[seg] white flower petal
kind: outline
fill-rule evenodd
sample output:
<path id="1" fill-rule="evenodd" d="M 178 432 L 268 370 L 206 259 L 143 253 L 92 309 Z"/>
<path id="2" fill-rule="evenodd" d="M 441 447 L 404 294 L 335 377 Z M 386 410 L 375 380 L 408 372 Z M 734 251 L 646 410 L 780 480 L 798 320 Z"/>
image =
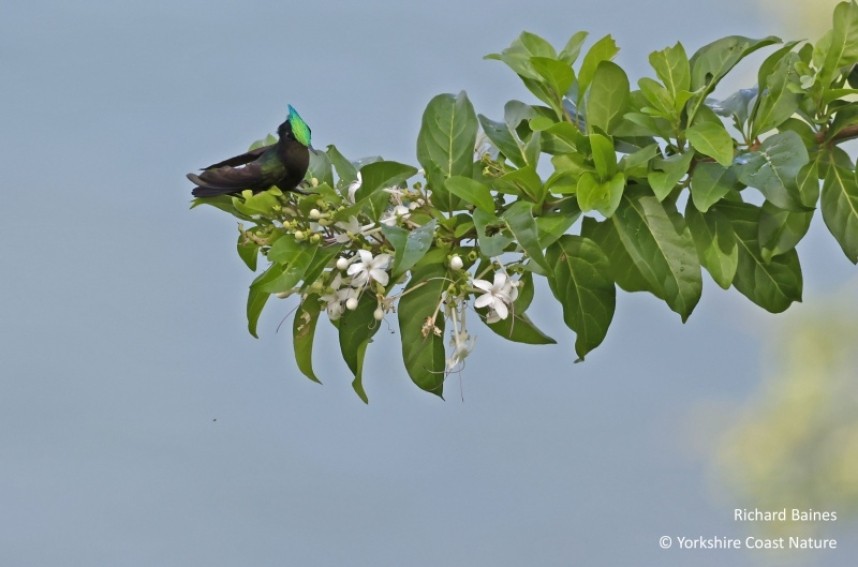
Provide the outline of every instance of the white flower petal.
<path id="1" fill-rule="evenodd" d="M 379 283 L 383 286 L 387 285 L 389 281 L 389 276 L 387 272 L 381 269 L 370 269 L 369 274 L 370 278 Z"/>
<path id="2" fill-rule="evenodd" d="M 491 290 L 492 285 L 486 280 L 479 279 L 475 279 L 471 282 L 474 287 L 482 290 L 487 292 Z"/>

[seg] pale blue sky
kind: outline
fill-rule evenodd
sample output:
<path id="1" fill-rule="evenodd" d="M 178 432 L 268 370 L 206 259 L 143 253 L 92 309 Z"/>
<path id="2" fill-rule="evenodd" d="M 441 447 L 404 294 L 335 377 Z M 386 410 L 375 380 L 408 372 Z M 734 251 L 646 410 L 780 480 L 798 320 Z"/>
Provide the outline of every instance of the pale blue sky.
<path id="1" fill-rule="evenodd" d="M 244 303 L 251 276 L 235 254 L 235 222 L 215 209 L 188 210 L 191 186 L 183 174 L 240 150 L 277 127 L 291 102 L 311 125 L 316 147 L 334 143 L 351 158 L 374 154 L 412 163 L 422 107 L 437 93 L 466 89 L 480 112 L 498 118 L 507 99 L 531 100 L 517 79 L 498 62 L 481 60 L 527 28 L 561 45 L 576 30 L 613 34 L 623 49 L 618 61 L 639 77 L 649 52 L 681 40 L 690 50 L 728 33 L 761 36 L 780 31 L 744 0 L 461 2 L 251 2 L 162 0 L 150 2 L 19 2 L 4 6 L 0 20 L 0 152 L 4 173 L 0 226 L 0 374 L 0 564 L 17 566 L 446 565 L 755 565 L 759 555 L 659 551 L 659 535 L 744 535 L 731 520 L 733 508 L 746 505 L 714 491 L 707 462 L 687 434 L 696 407 L 713 401 L 740 404 L 759 382 L 761 334 L 779 323 L 733 291 L 723 292 L 707 279 L 701 303 L 687 324 L 650 296 L 621 294 L 609 338 L 582 364 L 574 365 L 573 340 L 543 285 L 531 316 L 560 342 L 547 348 L 512 345 L 479 328 L 478 347 L 462 375 L 449 378 L 446 403 L 411 386 L 401 362 L 394 323 L 370 347 L 365 375 L 369 407 L 355 397 L 329 325 L 321 323 L 316 365 L 324 387 L 301 378 L 292 360 L 288 332 L 274 332 L 294 304 L 271 302 L 260 322 L 260 341 L 245 332 Z M 805 271 L 805 310 L 856 272 L 817 222 L 801 251 Z M 853 550 L 814 555 L 817 565 L 854 565 Z"/>

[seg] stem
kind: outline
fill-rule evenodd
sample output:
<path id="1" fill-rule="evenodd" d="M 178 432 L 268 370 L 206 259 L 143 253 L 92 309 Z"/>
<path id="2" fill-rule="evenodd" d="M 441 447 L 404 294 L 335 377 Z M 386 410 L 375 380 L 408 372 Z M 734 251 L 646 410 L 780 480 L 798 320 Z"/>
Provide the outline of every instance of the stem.
<path id="1" fill-rule="evenodd" d="M 829 141 L 830 144 L 835 144 L 856 138 L 858 138 L 858 124 L 853 124 L 842 129 L 834 136 Z M 816 134 L 816 139 L 819 144 L 823 144 L 828 136 L 827 130 L 824 130 Z"/>

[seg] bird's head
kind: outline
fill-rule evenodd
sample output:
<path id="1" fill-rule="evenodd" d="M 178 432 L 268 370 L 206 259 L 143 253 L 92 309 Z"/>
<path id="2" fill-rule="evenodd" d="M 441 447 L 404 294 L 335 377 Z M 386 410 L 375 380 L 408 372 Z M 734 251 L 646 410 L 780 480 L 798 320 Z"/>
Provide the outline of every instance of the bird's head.
<path id="1" fill-rule="evenodd" d="M 311 131 L 308 125 L 304 121 L 293 107 L 289 105 L 289 113 L 287 119 L 278 129 L 278 133 L 281 138 L 289 136 L 296 140 L 299 143 L 307 147 L 311 147 Z"/>

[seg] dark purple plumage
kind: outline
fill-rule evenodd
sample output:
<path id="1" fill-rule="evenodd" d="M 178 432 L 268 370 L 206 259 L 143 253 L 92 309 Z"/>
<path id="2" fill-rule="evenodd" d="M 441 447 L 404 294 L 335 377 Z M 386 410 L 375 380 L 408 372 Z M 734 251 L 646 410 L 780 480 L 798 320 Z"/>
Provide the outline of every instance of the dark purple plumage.
<path id="1" fill-rule="evenodd" d="M 275 185 L 283 191 L 293 191 L 303 179 L 309 166 L 309 129 L 290 105 L 290 116 L 278 129 L 279 140 L 274 144 L 258 148 L 205 167 L 200 174 L 189 173 L 186 177 L 196 185 L 192 193 L 195 197 L 211 197 L 220 195 L 237 194 L 246 189 L 251 189 L 254 193 L 263 191 Z"/>

